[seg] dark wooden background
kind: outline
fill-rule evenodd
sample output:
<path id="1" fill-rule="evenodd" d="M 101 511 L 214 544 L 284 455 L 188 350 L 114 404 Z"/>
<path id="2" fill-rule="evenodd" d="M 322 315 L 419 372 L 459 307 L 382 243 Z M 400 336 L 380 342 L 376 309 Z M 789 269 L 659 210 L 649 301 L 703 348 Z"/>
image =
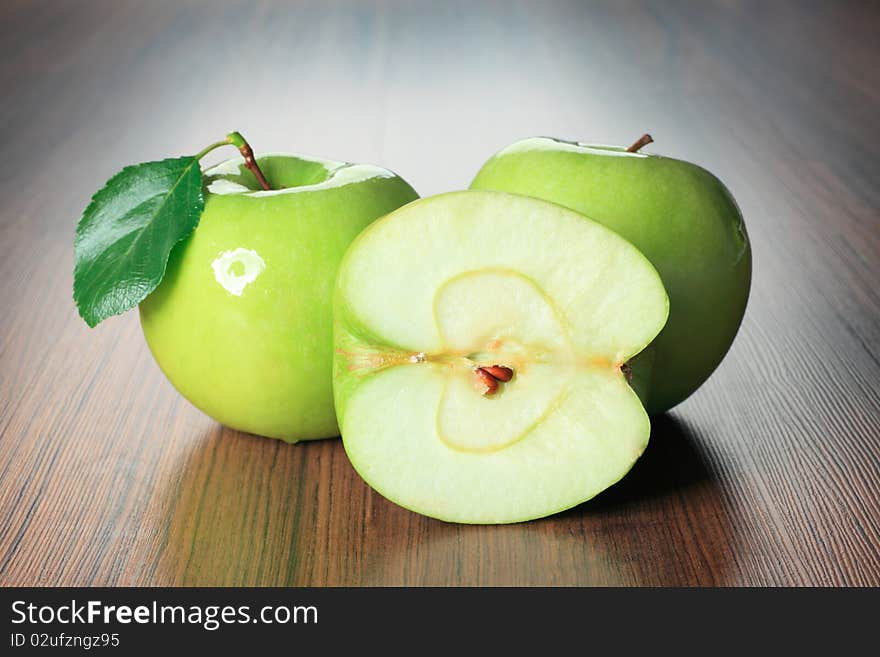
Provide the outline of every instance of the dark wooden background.
<path id="1" fill-rule="evenodd" d="M 880 48 L 878 3 L 835 2 L 395 2 L 31 2 L 4 0 L 0 13 L 0 585 L 880 585 Z M 151 359 L 133 312 L 88 330 L 71 302 L 73 228 L 90 195 L 124 164 L 196 151 L 234 129 L 244 132 L 257 151 L 287 150 L 388 166 L 407 178 L 423 196 L 465 187 L 486 157 L 513 140 L 537 134 L 626 145 L 646 130 L 656 138 L 652 151 L 698 162 L 725 180 L 742 207 L 754 247 L 754 283 L 746 318 L 733 349 L 712 379 L 688 401 L 655 423 L 650 447 L 630 475 L 599 498 L 552 518 L 511 526 L 456 526 L 412 514 L 373 494 L 351 468 L 338 439 L 293 446 L 223 429 L 179 397 Z"/>

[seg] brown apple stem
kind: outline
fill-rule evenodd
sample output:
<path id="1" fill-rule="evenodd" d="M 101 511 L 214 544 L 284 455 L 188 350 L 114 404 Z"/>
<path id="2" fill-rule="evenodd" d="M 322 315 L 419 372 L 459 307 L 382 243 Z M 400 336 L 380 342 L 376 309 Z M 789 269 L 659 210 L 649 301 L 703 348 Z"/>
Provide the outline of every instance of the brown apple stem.
<path id="1" fill-rule="evenodd" d="M 645 146 L 653 142 L 653 139 L 649 133 L 644 133 L 639 139 L 626 149 L 626 152 L 634 153 L 638 151 Z"/>
<path id="2" fill-rule="evenodd" d="M 233 132 L 227 135 L 227 141 L 238 148 L 244 158 L 245 165 L 254 175 L 263 190 L 268 191 L 272 189 L 255 159 L 252 149 L 244 138 L 237 132 Z"/>

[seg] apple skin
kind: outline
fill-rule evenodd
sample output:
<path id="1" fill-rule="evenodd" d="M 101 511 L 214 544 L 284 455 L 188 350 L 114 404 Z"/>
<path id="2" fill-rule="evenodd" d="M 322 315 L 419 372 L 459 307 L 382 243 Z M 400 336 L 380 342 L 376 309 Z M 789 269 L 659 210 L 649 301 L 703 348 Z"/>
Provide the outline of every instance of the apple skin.
<path id="1" fill-rule="evenodd" d="M 631 242 L 652 262 L 662 278 L 670 299 L 670 314 L 666 326 L 648 349 L 645 361 L 653 360 L 643 398 L 649 414 L 659 414 L 677 405 L 699 388 L 720 363 L 732 343 L 743 318 L 749 294 L 751 278 L 751 250 L 742 215 L 732 195 L 720 180 L 697 164 L 645 153 L 627 153 L 624 148 L 583 144 L 542 137 L 523 140 L 500 151 L 483 166 L 471 184 L 471 188 L 517 193 L 561 204 L 607 226 Z M 639 356 L 633 362 L 634 376 L 639 377 Z"/>
<path id="2" fill-rule="evenodd" d="M 205 208 L 196 231 L 172 252 L 162 284 L 140 304 L 141 325 L 149 348 L 163 372 L 179 392 L 204 413 L 234 429 L 290 442 L 338 436 L 332 389 L 332 293 L 338 266 L 350 242 L 372 221 L 419 197 L 403 179 L 380 167 L 315 160 L 292 154 L 271 154 L 257 159 L 274 191 L 262 192 L 240 157 L 221 164 L 205 172 L 207 187 Z"/>

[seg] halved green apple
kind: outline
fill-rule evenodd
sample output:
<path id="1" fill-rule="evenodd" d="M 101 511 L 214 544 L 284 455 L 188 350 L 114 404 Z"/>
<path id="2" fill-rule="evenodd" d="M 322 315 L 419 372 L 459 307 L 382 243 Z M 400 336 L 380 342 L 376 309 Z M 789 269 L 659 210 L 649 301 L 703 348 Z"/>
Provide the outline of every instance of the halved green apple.
<path id="1" fill-rule="evenodd" d="M 642 351 L 662 329 L 668 314 L 668 298 L 656 270 L 638 250 L 614 232 L 561 206 L 505 192 L 454 192 L 412 202 L 366 228 L 349 248 L 339 271 L 334 302 L 334 397 L 345 450 L 358 473 L 377 491 L 399 505 L 431 517 L 463 523 L 510 523 L 546 516 L 588 500 L 623 477 L 646 447 L 650 431 L 649 418 L 625 375 L 626 363 Z M 496 364 L 513 372 L 508 382 L 489 373 Z"/>

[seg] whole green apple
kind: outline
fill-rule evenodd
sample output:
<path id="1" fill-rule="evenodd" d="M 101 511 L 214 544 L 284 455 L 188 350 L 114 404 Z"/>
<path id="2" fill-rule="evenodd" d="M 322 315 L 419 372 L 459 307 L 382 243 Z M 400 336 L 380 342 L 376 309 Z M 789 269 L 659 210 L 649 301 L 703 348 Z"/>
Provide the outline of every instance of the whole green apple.
<path id="1" fill-rule="evenodd" d="M 333 355 L 331 301 L 338 264 L 351 241 L 372 221 L 418 197 L 403 179 L 380 167 L 312 159 L 297 155 L 271 154 L 257 159 L 273 190 L 263 192 L 241 158 L 230 160 L 206 171 L 206 204 L 197 229 L 171 254 L 165 276 L 158 288 L 140 304 L 140 317 L 145 338 L 158 364 L 177 390 L 203 412 L 231 428 L 292 442 L 338 435 L 331 381 Z"/>
<path id="2" fill-rule="evenodd" d="M 649 414 L 661 413 L 683 401 L 707 379 L 728 351 L 742 320 L 749 294 L 751 275 L 751 251 L 741 212 L 727 188 L 714 175 L 695 164 L 617 147 L 592 145 L 547 138 L 531 138 L 512 144 L 492 157 L 477 174 L 470 188 L 511 192 L 551 201 L 574 210 L 610 228 L 635 245 L 657 269 L 670 297 L 670 313 L 666 326 L 653 343 L 643 364 L 651 370 L 639 373 L 641 357 L 632 363 L 635 379 L 647 378 L 645 403 Z"/>

